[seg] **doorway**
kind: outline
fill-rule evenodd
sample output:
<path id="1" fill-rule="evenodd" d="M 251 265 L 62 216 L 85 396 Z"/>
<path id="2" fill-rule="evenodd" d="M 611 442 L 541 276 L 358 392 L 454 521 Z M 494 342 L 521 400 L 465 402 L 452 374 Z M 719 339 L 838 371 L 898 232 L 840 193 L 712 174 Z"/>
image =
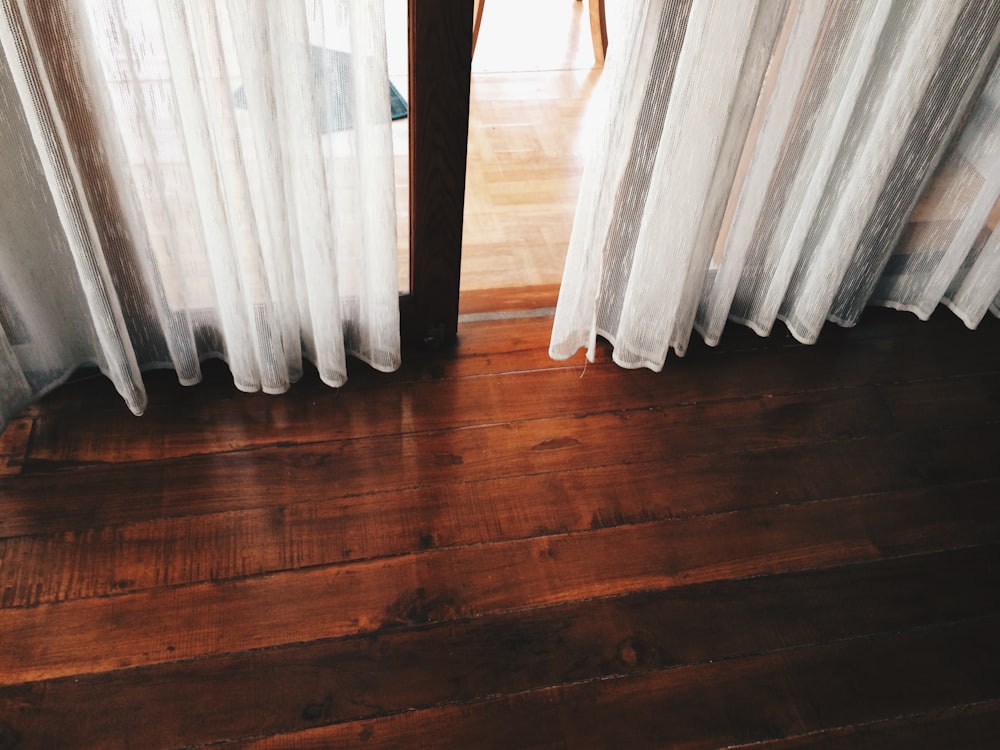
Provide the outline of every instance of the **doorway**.
<path id="1" fill-rule="evenodd" d="M 588 134 L 595 117 L 594 90 L 604 68 L 594 62 L 587 3 L 570 0 L 491 0 L 486 2 L 472 64 L 468 158 L 462 256 L 461 291 L 537 288 L 555 289 L 560 281 L 587 150 Z M 608 16 L 615 16 L 619 3 L 608 3 Z M 495 304 L 505 305 L 505 295 L 497 294 Z M 608 18 L 609 27 L 617 28 L 617 18 Z"/>
<path id="2" fill-rule="evenodd" d="M 554 303 L 569 237 L 586 148 L 588 127 L 593 118 L 592 98 L 602 69 L 595 69 L 585 3 L 568 0 L 495 0 L 487 8 L 480 30 L 476 100 L 480 113 L 470 127 L 473 0 L 432 3 L 407 0 L 410 110 L 408 146 L 409 176 L 409 292 L 401 295 L 401 319 L 404 341 L 413 346 L 437 348 L 449 344 L 457 335 L 460 286 L 464 301 L 486 289 L 479 309 L 518 309 L 528 299 Z M 608 32 L 613 44 L 618 19 L 609 7 Z M 542 295 L 524 295 L 524 290 L 544 290 Z"/>

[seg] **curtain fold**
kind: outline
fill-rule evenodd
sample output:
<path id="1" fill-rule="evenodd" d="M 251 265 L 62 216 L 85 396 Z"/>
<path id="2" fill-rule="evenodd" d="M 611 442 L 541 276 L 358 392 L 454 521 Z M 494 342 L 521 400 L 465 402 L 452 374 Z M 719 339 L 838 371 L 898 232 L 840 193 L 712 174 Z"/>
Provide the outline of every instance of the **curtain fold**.
<path id="1" fill-rule="evenodd" d="M 813 343 L 826 320 L 853 326 L 868 303 L 909 309 L 925 317 L 942 301 L 974 327 L 1000 294 L 1000 256 L 989 218 L 1000 195 L 996 160 L 998 49 L 1000 45 L 1000 6 L 989 0 L 914 3 L 907 0 L 637 0 L 627 15 L 627 41 L 610 51 L 603 82 L 608 114 L 586 167 L 549 349 L 554 358 L 567 358 L 584 346 L 592 358 L 598 334 L 612 341 L 615 361 L 626 367 L 662 368 L 670 348 L 682 356 L 694 329 L 714 346 L 728 320 L 741 323 L 766 336 L 780 319 L 800 342 Z"/>
<path id="2" fill-rule="evenodd" d="M 183 384 L 198 382 L 203 358 L 225 358 L 240 390 L 280 393 L 302 375 L 304 359 L 314 363 L 325 383 L 343 385 L 350 354 L 383 371 L 397 368 L 400 359 L 391 114 L 382 0 L 228 0 L 209 3 L 198 0 L 2 0 L 0 98 L 5 113 L 0 130 L 0 350 L 0 424 L 83 364 L 98 365 L 136 414 L 146 406 L 141 370 L 153 367 L 174 368 Z"/>

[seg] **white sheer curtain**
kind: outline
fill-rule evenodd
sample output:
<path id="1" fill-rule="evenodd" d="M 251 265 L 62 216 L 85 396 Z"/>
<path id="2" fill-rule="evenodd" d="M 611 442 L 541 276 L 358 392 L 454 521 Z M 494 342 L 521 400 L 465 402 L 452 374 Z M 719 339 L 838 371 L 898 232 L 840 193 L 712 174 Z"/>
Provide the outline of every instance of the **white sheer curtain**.
<path id="1" fill-rule="evenodd" d="M 152 367 L 173 367 L 184 384 L 200 380 L 200 360 L 217 355 L 227 360 L 239 389 L 281 392 L 302 375 L 303 357 L 314 363 L 324 381 L 336 387 L 346 380 L 346 354 L 354 355 L 381 370 L 395 369 L 400 359 L 390 100 L 382 0 L 2 0 L 0 72 L 0 298 L 0 424 L 82 364 L 96 364 L 110 377 L 132 411 L 140 413 L 146 404 L 140 370 Z"/>
<path id="2" fill-rule="evenodd" d="M 1000 315 L 1000 232 L 994 232 L 1000 188 L 1000 5 L 993 0 L 633 0 L 627 13 L 627 41 L 611 47 L 604 76 L 608 116 L 586 167 L 549 352 L 562 359 L 586 346 L 591 357 L 598 334 L 613 342 L 615 361 L 624 366 L 661 369 L 670 348 L 683 355 L 694 328 L 711 344 L 716 344 L 728 318 L 767 336 L 777 318 L 802 342 L 814 342 L 826 320 L 852 326 L 868 303 L 911 310 L 925 319 L 943 301 L 973 328 L 988 310 Z"/>

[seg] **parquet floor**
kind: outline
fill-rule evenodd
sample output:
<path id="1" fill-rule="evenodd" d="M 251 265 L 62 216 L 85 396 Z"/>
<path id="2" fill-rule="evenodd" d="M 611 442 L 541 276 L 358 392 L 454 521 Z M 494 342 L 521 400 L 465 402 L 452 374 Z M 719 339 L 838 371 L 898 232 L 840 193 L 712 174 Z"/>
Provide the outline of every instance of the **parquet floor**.
<path id="1" fill-rule="evenodd" d="M 380 376 L 353 362 L 352 381 L 337 392 L 312 375 L 281 397 L 236 393 L 222 364 L 207 363 L 206 383 L 185 390 L 167 373 L 148 374 L 151 407 L 144 417 L 132 418 L 103 377 L 65 386 L 31 409 L 3 435 L 0 486 L 0 748 L 338 748 L 991 747 L 1000 727 L 1000 320 L 969 333 L 947 312 L 924 324 L 905 314 L 873 310 L 856 330 L 828 329 L 813 348 L 734 329 L 714 351 L 698 345 L 659 374 L 617 369 L 604 351 L 596 364 L 551 362 L 546 356 L 547 317 L 465 323 L 453 352 L 409 357 L 399 373 Z"/>
<path id="2" fill-rule="evenodd" d="M 567 0 L 495 0 L 487 3 L 473 64 L 462 278 L 462 290 L 472 290 L 555 284 L 560 282 L 591 131 L 600 116 L 594 91 L 603 69 L 594 62 L 586 3 Z M 607 12 L 610 33 L 619 32 L 621 6 L 612 2 Z"/>

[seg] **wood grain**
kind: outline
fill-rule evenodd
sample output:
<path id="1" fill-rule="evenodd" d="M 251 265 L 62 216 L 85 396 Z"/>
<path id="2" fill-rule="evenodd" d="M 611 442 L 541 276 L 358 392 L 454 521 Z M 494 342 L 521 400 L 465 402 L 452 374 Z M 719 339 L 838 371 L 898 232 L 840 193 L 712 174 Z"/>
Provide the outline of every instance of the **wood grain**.
<path id="1" fill-rule="evenodd" d="M 33 532 L 0 540 L 0 588 L 4 606 L 26 606 L 157 587 L 230 578 L 444 548 L 659 521 L 759 507 L 776 502 L 788 504 L 871 493 L 889 493 L 944 486 L 950 491 L 961 491 L 965 484 L 953 484 L 957 475 L 992 488 L 1000 472 L 989 444 L 974 453 L 960 448 L 971 433 L 948 431 L 916 442 L 899 439 L 862 439 L 726 456 L 723 471 L 716 456 L 556 472 L 467 483 L 450 489 L 425 488 L 344 498 L 336 502 L 321 498 L 297 502 L 281 493 L 281 487 L 245 498 L 232 496 L 225 511 L 211 512 L 215 498 L 197 497 L 185 503 L 171 502 L 173 517 L 160 517 L 161 505 L 138 505 L 139 498 L 126 494 L 124 507 L 107 508 L 98 497 L 73 515 L 94 527 L 80 532 L 42 530 L 69 526 L 66 510 L 49 518 L 7 519 L 7 531 Z M 829 468 L 830 461 L 853 467 L 849 473 Z M 533 497 L 530 510 L 524 508 L 521 497 Z M 186 540 L 178 550 L 175 539 Z"/>
<path id="2" fill-rule="evenodd" d="M 115 504 L 133 519 L 151 511 L 157 516 L 185 514 L 225 498 L 234 508 L 273 505 L 276 492 L 287 502 L 369 494 L 594 467 L 675 460 L 697 456 L 715 456 L 858 437 L 891 434 L 895 426 L 873 387 L 866 388 L 690 405 L 661 410 L 655 407 L 591 415 L 467 426 L 460 429 L 417 432 L 409 436 L 392 435 L 187 457 L 169 461 L 141 461 L 133 465 L 112 462 L 76 468 L 63 479 L 58 471 L 24 474 L 21 481 L 0 480 L 0 489 L 12 506 L 1 532 L 6 536 L 18 520 L 44 517 L 48 507 L 65 518 L 80 512 L 83 523 L 92 512 L 105 513 Z M 109 499 L 108 487 L 117 488 Z"/>
<path id="3" fill-rule="evenodd" d="M 33 418 L 25 417 L 11 420 L 0 434 L 0 476 L 8 476 L 20 473 L 29 450 L 29 444 L 33 423 Z"/>
<path id="4" fill-rule="evenodd" d="M 734 330 L 716 350 L 698 346 L 659 375 L 620 371 L 603 360 L 586 368 L 546 360 L 547 320 L 486 320 L 464 326 L 455 352 L 420 356 L 389 378 L 362 371 L 338 393 L 308 381 L 275 400 L 233 393 L 222 365 L 202 388 L 180 389 L 168 374 L 149 376 L 150 414 L 136 420 L 94 379 L 66 386 L 24 416 L 35 424 L 20 472 L 0 479 L 0 747 L 376 746 L 633 747 L 747 745 L 912 747 L 947 736 L 974 747 L 996 727 L 998 656 L 993 635 L 1000 616 L 1000 419 L 1000 320 L 971 333 L 949 316 L 926 322 L 877 311 L 852 330 L 829 328 L 814 348 Z"/>
<path id="5" fill-rule="evenodd" d="M 516 693 L 562 683 L 643 673 L 834 640 L 942 624 L 958 619 L 996 614 L 1000 597 L 982 594 L 1000 591 L 1000 549 L 991 547 L 904 557 L 881 564 L 862 564 L 819 571 L 716 582 L 454 621 L 432 626 L 404 627 L 379 632 L 363 638 L 349 638 L 94 675 L 0 689 L 0 721 L 13 722 L 21 714 L 20 730 L 33 739 L 24 747 L 73 748 L 97 746 L 109 740 L 125 747 L 153 734 L 165 745 L 187 746 L 225 737 L 278 734 L 400 711 L 416 705 L 443 705 L 487 695 Z M 44 720 L 51 710 L 61 712 L 58 733 Z M 175 688 L 164 694 L 163 683 Z"/>
<path id="6" fill-rule="evenodd" d="M 792 368 L 775 372 L 768 351 L 747 352 L 738 358 L 739 369 L 717 367 L 717 358 L 709 353 L 681 364 L 690 376 L 678 382 L 641 369 L 624 375 L 610 363 L 581 371 L 570 367 L 514 372 L 501 380 L 492 375 L 461 378 L 451 386 L 446 403 L 432 396 L 440 386 L 431 380 L 409 380 L 388 393 L 367 383 L 337 391 L 313 385 L 308 402 L 235 393 L 217 410 L 207 403 L 199 416 L 198 430 L 182 429 L 191 418 L 176 400 L 149 409 L 143 419 L 121 422 L 119 410 L 46 414 L 36 418 L 28 469 L 34 460 L 69 465 L 111 460 L 117 462 L 154 460 L 292 444 L 315 444 L 497 422 L 511 423 L 577 413 L 588 408 L 589 394 L 600 393 L 602 411 L 625 411 L 717 403 L 740 397 L 776 398 L 804 391 L 842 390 L 868 382 L 885 383 L 880 389 L 883 398 L 911 400 L 910 414 L 941 414 L 935 419 L 959 420 L 957 409 L 969 409 L 968 418 L 984 417 L 981 403 L 996 403 L 1000 381 L 1000 352 L 989 350 L 969 356 L 946 346 L 929 365 L 924 343 L 905 339 L 890 346 L 880 341 L 853 342 L 849 358 L 841 350 L 801 347 L 787 354 Z M 933 380 L 920 386 L 888 382 L 881 376 L 891 362 L 903 368 L 912 381 Z M 921 408 L 917 402 L 939 399 L 947 393 L 952 407 L 945 413 Z M 972 366 L 989 372 L 958 381 L 943 380 Z M 92 444 L 85 444 L 74 437 L 89 426 L 95 434 Z M 201 394 L 194 393 L 191 400 L 205 403 Z"/>
<path id="7" fill-rule="evenodd" d="M 770 508 L 636 526 L 537 538 L 494 545 L 452 548 L 411 555 L 182 587 L 166 587 L 114 597 L 68 601 L 60 604 L 0 610 L 0 630 L 18 646 L 15 652 L 0 655 L 0 679 L 6 684 L 199 657 L 218 652 L 273 646 L 306 640 L 316 622 L 322 622 L 324 637 L 336 637 L 404 624 L 439 621 L 520 607 L 535 607 L 647 589 L 815 567 L 988 542 L 1000 533 L 1000 507 L 995 501 L 997 486 L 973 485 L 953 495 L 922 493 L 810 503 L 778 510 Z M 149 622 L 149 611 L 171 612 L 168 620 Z M 948 498 L 948 521 L 941 519 L 940 503 Z M 752 538 L 745 537 L 747 527 L 756 530 Z"/>
<path id="8" fill-rule="evenodd" d="M 784 739 L 750 743 L 742 747 L 772 750 L 850 748 L 865 747 L 935 748 L 940 747 L 983 748 L 991 746 L 1000 734 L 1000 701 L 984 701 L 976 704 L 940 709 L 924 714 L 910 715 L 888 720 L 837 728 Z"/>
<path id="9" fill-rule="evenodd" d="M 448 748 L 452 738 L 479 748 L 544 747 L 715 748 L 861 723 L 914 706 L 926 711 L 943 708 L 939 696 L 945 691 L 953 701 L 971 704 L 1000 697 L 1000 685 L 991 666 L 1000 658 L 1000 645 L 994 636 L 1000 617 L 990 617 L 955 625 L 845 641 L 639 675 L 578 683 L 487 699 L 476 704 L 461 704 L 318 728 L 234 745 L 239 748 L 347 748 L 398 747 L 407 743 L 424 748 Z"/>

